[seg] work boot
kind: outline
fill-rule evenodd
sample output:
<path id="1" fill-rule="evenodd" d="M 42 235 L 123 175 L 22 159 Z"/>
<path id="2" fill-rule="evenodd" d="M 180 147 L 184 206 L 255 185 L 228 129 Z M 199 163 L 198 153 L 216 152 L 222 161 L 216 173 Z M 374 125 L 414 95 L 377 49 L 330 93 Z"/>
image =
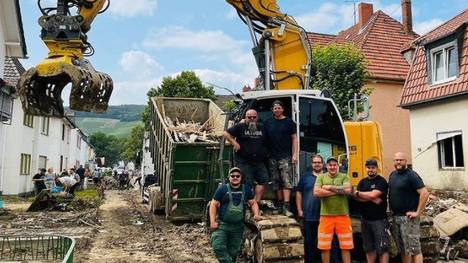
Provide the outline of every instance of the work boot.
<path id="1" fill-rule="evenodd" d="M 287 216 L 288 217 L 293 217 L 293 213 L 290 210 L 290 204 L 289 202 L 285 202 L 282 207 L 282 211 L 283 215 Z"/>

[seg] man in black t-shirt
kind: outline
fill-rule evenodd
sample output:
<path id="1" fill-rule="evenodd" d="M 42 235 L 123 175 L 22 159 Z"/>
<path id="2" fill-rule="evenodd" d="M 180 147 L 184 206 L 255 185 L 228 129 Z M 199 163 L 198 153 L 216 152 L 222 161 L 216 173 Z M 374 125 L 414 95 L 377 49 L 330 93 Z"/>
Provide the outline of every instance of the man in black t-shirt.
<path id="1" fill-rule="evenodd" d="M 407 162 L 406 157 L 403 153 L 399 152 L 394 155 L 394 166 L 396 170 L 391 173 L 389 177 L 389 201 L 390 209 L 393 213 L 394 233 L 395 237 L 403 263 L 408 263 L 412 261 L 416 263 L 423 263 L 423 258 L 420 241 L 420 222 L 419 218 L 425 207 L 429 194 L 420 176 L 415 172 L 407 168 Z"/>
<path id="2" fill-rule="evenodd" d="M 293 215 L 290 211 L 290 196 L 292 187 L 293 171 L 293 166 L 297 164 L 298 158 L 298 141 L 296 131 L 296 125 L 294 121 L 284 115 L 284 107 L 282 102 L 278 100 L 273 102 L 272 107 L 273 116 L 265 122 L 265 129 L 267 133 L 267 139 L 270 155 L 268 166 L 269 166 L 273 186 L 277 191 L 277 197 L 283 214 L 290 217 Z"/>
<path id="3" fill-rule="evenodd" d="M 255 191 L 255 201 L 260 201 L 265 190 L 265 186 L 268 182 L 268 172 L 266 168 L 265 163 L 267 157 L 266 136 L 262 123 L 258 122 L 258 118 L 257 111 L 251 109 L 246 112 L 246 114 L 244 122 L 239 123 L 228 129 L 224 134 L 224 136 L 229 142 L 232 145 L 235 152 L 235 165 L 240 168 L 244 176 L 244 180 L 250 187 L 254 188 L 254 180 L 256 184 Z"/>
<path id="4" fill-rule="evenodd" d="M 389 225 L 386 212 L 387 208 L 387 197 L 388 185 L 385 179 L 381 176 L 377 174 L 378 165 L 376 159 L 368 159 L 365 164 L 366 168 L 367 176 L 360 181 L 354 194 L 354 198 L 360 202 L 359 205 L 361 216 L 361 229 L 364 251 L 366 252 L 367 262 L 372 263 L 376 262 L 378 255 L 380 263 L 389 263 L 389 257 L 390 242 L 389 235 Z"/>
<path id="5" fill-rule="evenodd" d="M 36 195 L 37 195 L 44 189 L 46 189 L 45 180 L 45 175 L 46 169 L 42 168 L 41 168 L 38 173 L 34 175 L 32 181 L 34 182 L 34 186 Z"/>

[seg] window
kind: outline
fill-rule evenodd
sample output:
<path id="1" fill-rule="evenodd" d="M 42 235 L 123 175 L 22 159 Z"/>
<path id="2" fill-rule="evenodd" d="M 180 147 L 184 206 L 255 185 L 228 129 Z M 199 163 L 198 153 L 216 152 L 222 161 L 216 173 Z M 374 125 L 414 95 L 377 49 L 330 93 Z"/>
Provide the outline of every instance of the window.
<path id="1" fill-rule="evenodd" d="M 78 149 L 81 149 L 81 139 L 80 135 L 77 135 L 77 144 L 76 145 Z"/>
<path id="2" fill-rule="evenodd" d="M 34 116 L 29 114 L 26 114 L 25 112 L 24 117 L 23 124 L 28 127 L 29 127 L 33 128 Z"/>
<path id="3" fill-rule="evenodd" d="M 31 155 L 29 154 L 21 154 L 20 169 L 20 174 L 23 175 L 28 175 L 30 174 L 31 166 Z"/>
<path id="4" fill-rule="evenodd" d="M 67 140 L 67 144 L 71 143 L 70 142 L 70 139 L 71 129 L 67 129 L 67 136 L 66 134 Z"/>
<path id="5" fill-rule="evenodd" d="M 452 80 L 456 78 L 458 73 L 458 58 L 455 41 L 438 47 L 433 48 L 430 53 L 431 53 L 431 66 L 432 84 L 437 84 Z"/>
<path id="6" fill-rule="evenodd" d="M 50 118 L 48 117 L 44 117 L 42 118 L 41 133 L 48 136 L 49 134 L 49 130 Z"/>
<path id="7" fill-rule="evenodd" d="M 62 124 L 62 139 L 64 142 L 65 138 L 66 128 L 65 124 Z"/>
<path id="8" fill-rule="evenodd" d="M 439 165 L 441 169 L 464 168 L 464 161 L 462 139 L 462 131 L 455 131 L 453 132 L 446 132 L 437 134 L 437 138 L 439 161 Z"/>
<path id="9" fill-rule="evenodd" d="M 39 169 L 48 169 L 46 168 L 47 166 L 47 156 L 39 156 L 38 170 Z"/>
<path id="10" fill-rule="evenodd" d="M 60 168 L 59 172 L 62 172 L 64 167 L 63 163 L 64 159 L 62 154 L 60 157 Z"/>

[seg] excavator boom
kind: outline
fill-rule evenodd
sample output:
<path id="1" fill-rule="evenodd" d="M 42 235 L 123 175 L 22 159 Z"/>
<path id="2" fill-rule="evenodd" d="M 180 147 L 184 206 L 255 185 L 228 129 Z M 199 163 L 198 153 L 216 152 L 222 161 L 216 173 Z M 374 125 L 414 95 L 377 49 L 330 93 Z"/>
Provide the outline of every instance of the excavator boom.
<path id="1" fill-rule="evenodd" d="M 85 57 L 93 54 L 94 50 L 88 41 L 86 34 L 91 29 L 91 24 L 97 15 L 107 8 L 110 0 L 58 0 L 55 7 L 42 8 L 41 0 L 37 1 L 43 15 L 38 20 L 41 29 L 41 37 L 49 50 L 48 57 L 36 66 L 26 71 L 21 77 L 18 83 L 18 91 L 26 114 L 60 117 L 64 115 L 63 101 L 61 97 L 62 90 L 71 83 L 70 101 L 70 110 L 104 112 L 107 108 L 113 86 L 113 82 L 109 75 L 96 71 Z M 70 15 L 72 8 L 77 9 L 77 15 Z"/>
<path id="2" fill-rule="evenodd" d="M 253 43 L 253 51 L 263 84 L 259 89 L 276 89 L 280 90 L 287 89 L 308 89 L 310 79 L 311 51 L 307 36 L 306 31 L 296 23 L 296 21 L 290 16 L 281 12 L 276 0 L 225 0 L 237 10 L 240 17 L 248 26 L 250 31 Z"/>

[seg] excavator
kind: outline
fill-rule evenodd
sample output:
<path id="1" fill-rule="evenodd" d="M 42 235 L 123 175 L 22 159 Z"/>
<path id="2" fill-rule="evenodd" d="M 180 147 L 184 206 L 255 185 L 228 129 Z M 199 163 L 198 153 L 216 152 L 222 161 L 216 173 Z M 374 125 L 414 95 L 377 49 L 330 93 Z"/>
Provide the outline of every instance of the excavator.
<path id="1" fill-rule="evenodd" d="M 88 42 L 87 33 L 91 28 L 91 24 L 97 15 L 104 12 L 109 6 L 111 0 L 58 0 L 55 7 L 42 7 L 42 0 L 37 0 L 38 6 L 42 14 L 38 21 L 41 28 L 41 38 L 49 50 L 47 58 L 21 75 L 20 79 L 17 85 L 18 91 L 25 113 L 35 115 L 58 117 L 63 117 L 64 113 L 63 101 L 61 97 L 63 89 L 71 83 L 69 106 L 71 110 L 101 112 L 106 111 L 113 87 L 113 82 L 109 75 L 96 71 L 91 64 L 85 57 L 93 55 L 94 51 L 92 45 Z M 77 13 L 72 15 L 72 11 Z"/>
<path id="2" fill-rule="evenodd" d="M 380 128 L 377 123 L 369 121 L 358 121 L 356 109 L 352 121 L 344 122 L 328 91 L 311 90 L 311 47 L 305 30 L 290 16 L 282 12 L 276 0 L 226 0 L 237 12 L 241 20 L 247 25 L 253 45 L 252 51 L 259 70 L 259 80 L 254 90 L 242 93 L 243 100 L 233 118 L 234 122 L 240 121 L 247 110 L 253 108 L 257 110 L 260 120 L 271 116 L 270 106 L 274 100 L 281 100 L 285 106 L 285 114 L 296 122 L 299 141 L 299 161 L 294 170 L 294 179 L 296 184 L 300 176 L 310 167 L 310 158 L 312 154 L 319 153 L 325 158 L 338 155 L 354 186 L 365 176 L 364 162 L 368 158 L 376 158 L 382 168 L 382 149 Z M 245 238 L 244 253 L 252 262 L 302 262 L 304 255 L 302 237 L 298 221 L 263 209 L 266 219 L 257 222 L 249 220 Z M 359 101 L 355 98 L 353 102 L 355 106 Z"/>

